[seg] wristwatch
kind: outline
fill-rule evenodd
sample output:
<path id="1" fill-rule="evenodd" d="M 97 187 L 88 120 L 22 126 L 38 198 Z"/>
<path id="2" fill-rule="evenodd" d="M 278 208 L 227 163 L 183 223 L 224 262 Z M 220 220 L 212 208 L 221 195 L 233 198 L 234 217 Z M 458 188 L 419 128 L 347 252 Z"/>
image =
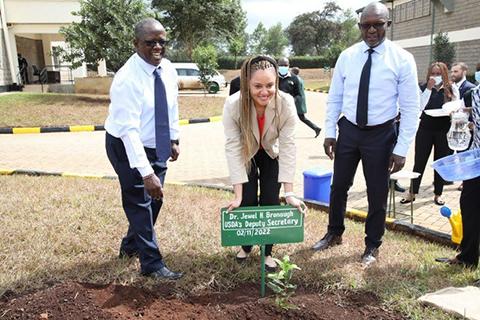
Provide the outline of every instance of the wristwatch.
<path id="1" fill-rule="evenodd" d="M 171 143 L 174 144 L 179 145 L 179 139 L 175 139 L 177 140 L 171 140 Z"/>

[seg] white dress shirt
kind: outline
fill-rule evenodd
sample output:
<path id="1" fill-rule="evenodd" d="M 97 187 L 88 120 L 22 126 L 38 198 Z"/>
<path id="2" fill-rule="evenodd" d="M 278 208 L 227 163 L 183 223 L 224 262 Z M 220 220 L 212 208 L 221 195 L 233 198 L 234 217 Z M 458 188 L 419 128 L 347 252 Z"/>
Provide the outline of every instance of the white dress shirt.
<path id="1" fill-rule="evenodd" d="M 401 118 L 398 140 L 393 153 L 400 156 L 406 156 L 409 146 L 413 140 L 417 129 L 420 109 L 418 81 L 414 56 L 387 39 L 378 46 L 373 48 L 368 101 L 368 126 L 378 125 L 395 118 L 400 110 Z M 337 61 L 328 97 L 325 130 L 325 138 L 336 138 L 337 122 L 342 113 L 351 122 L 356 124 L 356 114 L 359 83 L 362 69 L 368 57 L 368 45 L 363 41 L 350 47 L 342 52 Z"/>
<path id="2" fill-rule="evenodd" d="M 432 93 L 431 89 L 425 88 L 425 89 L 421 94 L 420 98 L 421 102 L 421 111 L 423 112 L 429 101 Z M 452 83 L 452 100 L 450 101 L 454 101 L 459 100 L 460 93 L 459 92 L 459 86 L 458 86 L 454 83 Z M 438 91 L 443 88 L 443 84 L 438 90 Z"/>
<path id="3" fill-rule="evenodd" d="M 177 74 L 175 69 L 169 60 L 162 58 L 160 65 L 155 66 L 148 63 L 135 53 L 115 75 L 110 91 L 110 99 L 109 114 L 105 122 L 105 130 L 113 136 L 121 139 L 124 144 L 129 162 L 131 168 L 137 168 L 143 177 L 154 172 L 145 153 L 144 147 L 155 148 L 155 129 L 154 84 L 155 78 L 153 73 L 158 66 L 165 87 L 167 99 L 170 130 L 170 140 L 176 140 L 179 136 L 178 93 Z"/>

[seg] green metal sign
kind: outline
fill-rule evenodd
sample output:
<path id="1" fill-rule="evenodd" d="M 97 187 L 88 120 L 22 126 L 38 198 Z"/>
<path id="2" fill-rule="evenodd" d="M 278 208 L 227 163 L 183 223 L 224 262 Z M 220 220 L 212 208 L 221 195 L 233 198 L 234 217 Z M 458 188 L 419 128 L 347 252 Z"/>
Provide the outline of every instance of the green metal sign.
<path id="1" fill-rule="evenodd" d="M 304 218 L 297 208 L 290 206 L 256 206 L 254 207 L 241 207 L 227 213 L 226 208 L 221 208 L 221 240 L 222 246 L 257 245 L 284 243 L 291 243 L 302 242 L 304 239 Z"/>

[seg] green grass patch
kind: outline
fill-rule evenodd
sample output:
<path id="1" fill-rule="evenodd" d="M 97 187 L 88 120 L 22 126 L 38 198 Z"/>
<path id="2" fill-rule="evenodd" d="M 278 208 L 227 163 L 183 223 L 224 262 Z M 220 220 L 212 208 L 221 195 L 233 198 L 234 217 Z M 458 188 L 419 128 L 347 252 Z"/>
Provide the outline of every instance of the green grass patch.
<path id="1" fill-rule="evenodd" d="M 120 191 L 117 181 L 74 178 L 14 176 L 0 176 L 0 233 L 2 237 L 0 244 L 0 296 L 7 290 L 21 292 L 46 287 L 58 282 L 69 280 L 102 284 L 113 283 L 152 288 L 156 283 L 138 275 L 138 261 L 117 259 L 119 244 L 127 229 L 127 222 L 120 203 Z M 310 210 L 306 218 L 304 243 L 276 246 L 273 253 L 278 258 L 287 254 L 302 270 L 295 273 L 292 282 L 307 290 L 314 291 L 342 290 L 346 289 L 360 292 L 369 291 L 376 293 L 382 300 L 383 307 L 396 310 L 413 319 L 451 319 L 450 315 L 421 305 L 415 301 L 420 295 L 448 286 L 463 286 L 472 282 L 480 274 L 458 267 L 435 264 L 434 257 L 451 256 L 455 253 L 450 249 L 403 234 L 387 231 L 381 249 L 378 263 L 369 269 L 363 269 L 359 261 L 363 251 L 364 227 L 362 223 L 346 221 L 344 244 L 323 252 L 313 253 L 309 248 L 326 230 L 328 216 L 322 212 Z M 173 269 L 186 272 L 186 276 L 173 284 L 178 295 L 214 292 L 226 292 L 246 282 L 259 283 L 259 256 L 256 248 L 248 262 L 241 267 L 234 260 L 236 249 L 220 247 L 219 210 L 233 197 L 230 193 L 199 188 L 167 185 L 164 204 L 156 225 L 158 240 L 167 265 Z"/>
<path id="2" fill-rule="evenodd" d="M 305 80 L 305 87 L 306 89 L 315 90 L 319 90 L 325 92 L 329 92 L 330 82 L 329 80 Z"/>
<path id="3" fill-rule="evenodd" d="M 14 93 L 0 96 L 0 127 L 46 127 L 72 125 L 103 125 L 108 113 L 109 98 L 105 96 L 84 95 L 45 93 Z M 184 119 L 209 117 L 221 115 L 225 98 L 200 94 L 193 96 L 179 96 L 179 107 L 180 119 Z"/>

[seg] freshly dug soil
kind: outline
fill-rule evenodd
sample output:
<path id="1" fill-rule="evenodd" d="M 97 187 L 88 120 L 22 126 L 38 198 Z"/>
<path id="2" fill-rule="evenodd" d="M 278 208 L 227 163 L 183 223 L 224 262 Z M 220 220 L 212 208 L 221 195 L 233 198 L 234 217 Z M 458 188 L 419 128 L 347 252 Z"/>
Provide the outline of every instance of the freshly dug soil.
<path id="1" fill-rule="evenodd" d="M 0 302 L 0 319 L 156 319 L 310 319 L 323 320 L 356 319 L 376 319 L 389 320 L 405 318 L 381 307 L 377 296 L 369 292 L 361 292 L 339 291 L 320 294 L 311 292 L 303 292 L 299 289 L 291 302 L 299 307 L 295 310 L 282 310 L 275 305 L 273 297 L 259 298 L 258 286 L 246 285 L 227 293 L 215 293 L 181 299 L 175 297 L 172 286 L 168 283 L 164 283 L 154 290 L 147 290 L 139 288 L 116 285 L 108 285 L 104 286 L 66 282 L 47 289 L 14 298 L 7 293 Z"/>

